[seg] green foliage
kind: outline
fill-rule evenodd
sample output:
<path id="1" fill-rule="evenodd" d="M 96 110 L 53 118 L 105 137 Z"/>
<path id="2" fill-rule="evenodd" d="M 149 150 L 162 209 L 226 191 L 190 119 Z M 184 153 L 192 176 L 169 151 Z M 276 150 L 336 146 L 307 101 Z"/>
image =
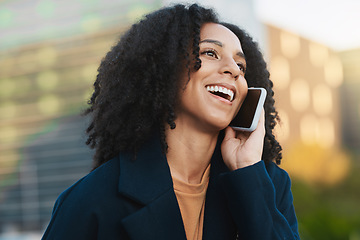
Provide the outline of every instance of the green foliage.
<path id="1" fill-rule="evenodd" d="M 299 223 L 299 228 L 301 239 L 306 240 L 360 240 L 360 180 L 359 176 L 360 170 L 360 164 L 359 159 L 354 159 L 352 169 L 347 178 L 340 183 L 334 186 L 316 185 L 311 185 L 297 179 L 293 179 L 292 189 L 294 197 L 294 203 Z"/>

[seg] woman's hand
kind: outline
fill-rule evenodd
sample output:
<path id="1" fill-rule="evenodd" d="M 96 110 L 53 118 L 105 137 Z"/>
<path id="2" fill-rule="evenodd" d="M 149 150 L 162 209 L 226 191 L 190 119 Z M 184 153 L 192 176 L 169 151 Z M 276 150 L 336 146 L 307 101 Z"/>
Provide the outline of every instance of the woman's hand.
<path id="1" fill-rule="evenodd" d="M 257 128 L 252 132 L 236 131 L 230 127 L 225 128 L 225 136 L 221 146 L 222 156 L 225 163 L 230 170 L 234 170 L 252 165 L 260 161 L 262 156 L 264 140 L 265 133 L 264 118 L 264 109 L 262 111 L 259 122 Z"/>

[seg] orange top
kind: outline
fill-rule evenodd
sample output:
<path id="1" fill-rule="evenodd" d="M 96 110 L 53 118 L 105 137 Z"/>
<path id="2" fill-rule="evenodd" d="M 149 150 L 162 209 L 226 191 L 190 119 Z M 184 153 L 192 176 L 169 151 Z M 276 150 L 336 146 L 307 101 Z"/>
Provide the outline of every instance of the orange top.
<path id="1" fill-rule="evenodd" d="M 208 185 L 210 172 L 210 163 L 205 171 L 200 183 L 198 184 L 191 184 L 183 182 L 175 178 L 173 178 L 174 189 L 180 209 L 183 221 L 186 234 L 187 240 L 201 240 L 202 238 L 203 231 L 204 209 L 206 193 Z"/>

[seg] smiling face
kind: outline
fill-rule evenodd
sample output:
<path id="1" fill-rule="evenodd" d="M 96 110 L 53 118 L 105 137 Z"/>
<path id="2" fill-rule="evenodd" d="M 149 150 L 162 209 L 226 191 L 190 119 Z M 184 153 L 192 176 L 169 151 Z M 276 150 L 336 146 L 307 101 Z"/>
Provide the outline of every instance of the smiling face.
<path id="1" fill-rule="evenodd" d="M 206 23 L 201 27 L 200 34 L 199 52 L 202 63 L 199 70 L 190 74 L 190 80 L 184 78 L 185 89 L 180 94 L 180 103 L 176 110 L 177 117 L 176 124 L 184 124 L 208 131 L 218 131 L 227 127 L 238 111 L 247 93 L 247 83 L 244 77 L 246 67 L 246 63 L 240 42 L 234 33 L 222 25 L 213 23 Z"/>

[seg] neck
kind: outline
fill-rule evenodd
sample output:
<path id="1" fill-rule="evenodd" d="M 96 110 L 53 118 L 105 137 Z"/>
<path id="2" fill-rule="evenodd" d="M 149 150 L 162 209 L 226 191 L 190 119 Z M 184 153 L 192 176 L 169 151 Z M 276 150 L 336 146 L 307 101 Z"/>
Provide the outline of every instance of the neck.
<path id="1" fill-rule="evenodd" d="M 166 129 L 166 139 L 168 146 L 167 158 L 172 176 L 182 181 L 190 183 L 200 183 L 204 173 L 209 164 L 217 142 L 218 132 L 214 132 L 212 133 L 199 131 L 186 125 L 177 124 L 175 129 Z"/>

